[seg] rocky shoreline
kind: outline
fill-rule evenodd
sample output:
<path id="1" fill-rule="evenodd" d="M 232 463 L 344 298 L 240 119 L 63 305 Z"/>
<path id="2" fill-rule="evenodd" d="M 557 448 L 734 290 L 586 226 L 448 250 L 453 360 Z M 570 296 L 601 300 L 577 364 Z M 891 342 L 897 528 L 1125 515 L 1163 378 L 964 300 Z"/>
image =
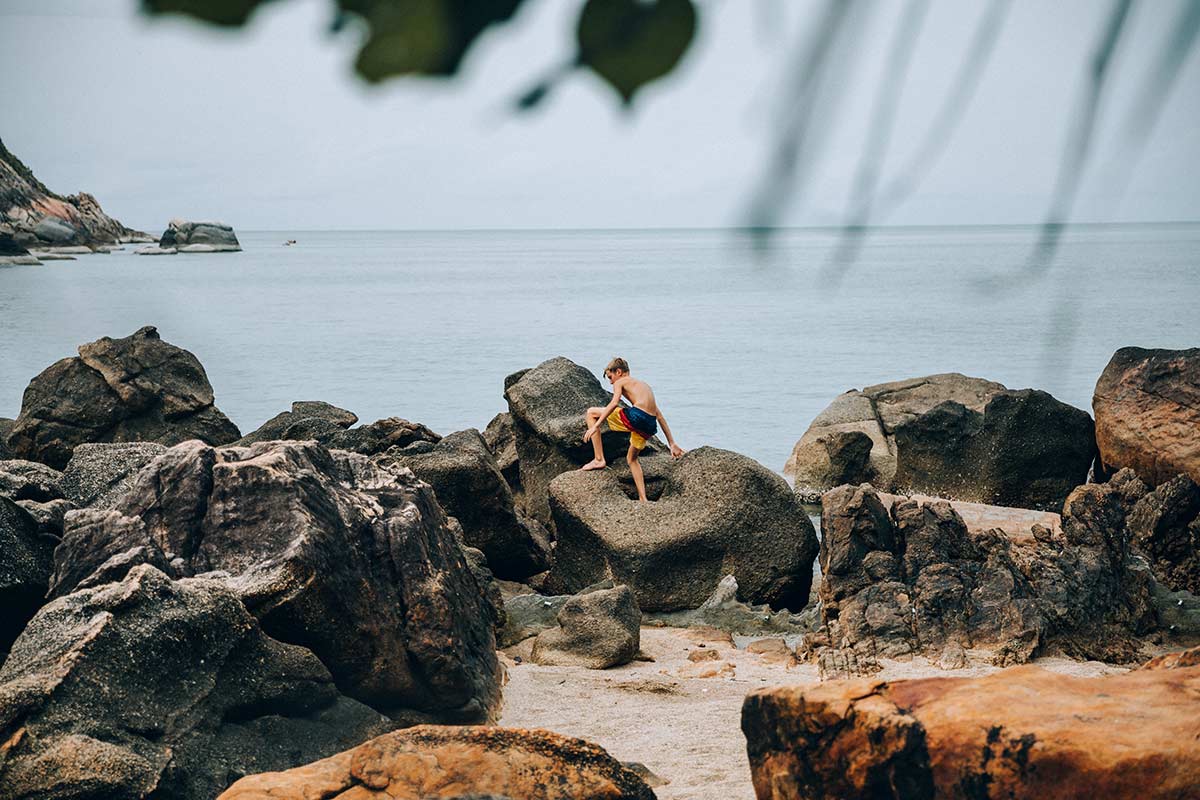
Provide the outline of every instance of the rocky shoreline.
<path id="1" fill-rule="evenodd" d="M 1200 351 L 1119 350 L 1097 383 L 1095 419 L 1040 392 L 952 374 L 909 379 L 841 395 L 803 435 L 788 466 L 798 486 L 740 454 L 702 446 L 675 460 L 655 441 L 642 457 L 651 504 L 636 504 L 619 433 L 602 433 L 612 468 L 584 474 L 583 410 L 609 397 L 591 372 L 561 357 L 512 374 L 501 389 L 509 407 L 485 429 L 441 434 L 398 416 L 363 424 L 348 409 L 301 400 L 246 435 L 222 413 L 200 361 L 147 326 L 129 336 L 88 342 L 32 379 L 16 418 L 0 421 L 0 592 L 7 612 L 0 638 L 0 799 L 24 797 L 598 797 L 952 796 L 953 775 L 1024 798 L 1109 781 L 1141 796 L 1165 798 L 1200 775 L 1200 730 L 1183 698 L 1200 680 L 1200 655 L 1159 657 L 1200 643 Z M 708 783 L 653 747 L 654 763 L 627 764 L 576 736 L 591 732 L 619 750 L 621 725 L 654 729 L 641 715 L 648 698 L 687 698 L 679 713 L 703 728 L 706 689 L 727 720 L 740 706 L 743 722 L 709 730 L 724 771 Z M 1101 746 L 1093 723 L 1063 721 L 1073 708 L 1113 724 L 1135 712 L 1148 707 L 1144 723 L 1171 732 Z M 523 728 L 556 728 L 556 710 L 535 698 L 544 675 L 572 725 L 556 734 Z M 823 507 L 819 538 L 801 501 L 816 496 Z M 1025 664 L 1050 660 L 1079 677 L 1066 680 Z M 200 229 L 174 224 L 176 246 Z"/>

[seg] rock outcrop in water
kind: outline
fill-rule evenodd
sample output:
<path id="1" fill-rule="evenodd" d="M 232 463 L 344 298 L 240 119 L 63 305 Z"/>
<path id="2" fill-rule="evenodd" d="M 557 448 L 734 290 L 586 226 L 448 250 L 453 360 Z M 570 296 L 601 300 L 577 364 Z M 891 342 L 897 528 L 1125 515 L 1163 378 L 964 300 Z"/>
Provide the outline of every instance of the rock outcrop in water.
<path id="1" fill-rule="evenodd" d="M 913 798 L 1013 798 L 1019 800 L 1050 798 L 1179 798 L 1193 796 L 1200 783 L 1200 746 L 1194 700 L 1200 692 L 1200 665 L 1186 656 L 1157 662 L 1152 668 L 1094 678 L 1061 675 L 1030 666 L 1010 668 L 981 678 L 932 678 L 886 682 L 862 680 L 752 691 L 743 704 L 742 721 L 755 790 L 759 798 L 855 797 L 906 800 Z"/>
<path id="2" fill-rule="evenodd" d="M 797 492 L 814 502 L 822 492 L 841 484 L 869 482 L 884 491 L 926 494 L 988 504 L 1057 510 L 1073 487 L 1085 481 L 1095 453 L 1091 416 L 1036 390 L 1008 390 L 1001 384 L 952 373 L 881 384 L 842 394 L 818 416 L 797 444 L 784 470 L 793 476 Z"/>
<path id="3" fill-rule="evenodd" d="M 677 459 L 661 456 L 643 459 L 649 503 L 637 503 L 631 478 L 623 480 L 614 470 L 563 473 L 550 483 L 549 498 L 557 536 L 552 576 L 555 584 L 572 593 L 606 579 L 632 588 L 643 611 L 690 609 L 700 606 L 724 576 L 734 574 L 741 599 L 799 611 L 807 604 L 818 543 L 808 515 L 784 480 L 747 457 L 703 446 Z"/>
<path id="4" fill-rule="evenodd" d="M 654 800 L 654 794 L 643 780 L 597 745 L 546 731 L 482 727 L 447 728 L 434 726 L 421 726 L 384 735 L 337 756 L 286 772 L 245 777 L 220 796 L 219 800 L 304 800 L 318 797 L 328 800 L 383 800 L 393 798 L 436 800 Z"/>
<path id="5" fill-rule="evenodd" d="M 820 594 L 823 629 L 808 637 L 807 648 L 827 675 L 873 672 L 880 657 L 899 658 L 921 653 L 935 660 L 947 650 L 990 649 L 995 664 L 1020 664 L 1047 650 L 1060 650 L 1074 657 L 1123 662 L 1138 658 L 1139 638 L 1157 624 L 1146 574 L 1131 567 L 1125 518 L 1144 486 L 1127 470 L 1105 485 L 1089 484 L 1076 488 L 1063 508 L 1061 531 L 1037 526 L 1021 537 L 996 529 L 971 532 L 946 500 L 898 499 L 889 509 L 870 485 L 839 487 L 823 496 Z"/>
<path id="6" fill-rule="evenodd" d="M 62 543 L 55 552 L 54 596 L 117 580 L 137 564 L 148 563 L 176 578 L 217 571 L 273 638 L 310 649 L 329 670 L 341 691 L 401 721 L 489 721 L 498 707 L 500 668 L 495 656 L 491 610 L 431 489 L 406 470 L 389 471 L 372 465 L 365 456 L 326 449 L 316 442 L 261 442 L 250 447 L 214 449 L 197 441 L 173 447 L 142 470 L 130 491 L 109 510 L 84 510 L 68 514 Z"/>
<path id="7" fill-rule="evenodd" d="M 233 228 L 225 223 L 210 221 L 190 221 L 175 219 L 171 221 L 159 240 L 160 249 L 173 249 L 179 253 L 236 252 L 242 249 Z"/>
<path id="8" fill-rule="evenodd" d="M 339 693 L 324 666 L 307 650 L 270 639 L 224 581 L 199 578 L 173 581 L 152 566 L 133 568 L 122 580 L 71 594 L 44 606 L 17 640 L 0 673 L 0 797 L 51 800 L 154 797 L 175 800 L 209 800 L 241 775 L 292 767 L 333 754 L 394 727 L 396 723 Z"/>
<path id="9" fill-rule="evenodd" d="M 192 353 L 162 341 L 155 327 L 147 326 L 120 340 L 106 337 L 79 347 L 79 356 L 60 360 L 35 377 L 24 392 L 21 411 L 7 438 L 8 447 L 17 457 L 46 463 L 60 470 L 67 465 L 76 445 L 91 442 L 155 442 L 169 446 L 193 438 L 212 444 L 228 444 L 241 436 L 236 426 L 215 407 L 213 391 L 202 366 Z"/>
<path id="10" fill-rule="evenodd" d="M 154 241 L 146 234 L 132 230 L 105 214 L 93 196 L 83 192 L 65 197 L 54 193 L 38 180 L 29 169 L 0 142 L 0 240 L 6 243 L 1 256 L 21 256 L 19 251 L 32 248 L 71 245 L 92 247 L 139 241 Z"/>
<path id="11" fill-rule="evenodd" d="M 1097 382 L 1092 405 L 1096 418 L 1096 436 L 1101 461 L 1109 470 L 1131 467 L 1149 485 L 1156 486 L 1182 473 L 1200 483 L 1200 348 L 1169 350 L 1125 347 L 1115 353 Z"/>

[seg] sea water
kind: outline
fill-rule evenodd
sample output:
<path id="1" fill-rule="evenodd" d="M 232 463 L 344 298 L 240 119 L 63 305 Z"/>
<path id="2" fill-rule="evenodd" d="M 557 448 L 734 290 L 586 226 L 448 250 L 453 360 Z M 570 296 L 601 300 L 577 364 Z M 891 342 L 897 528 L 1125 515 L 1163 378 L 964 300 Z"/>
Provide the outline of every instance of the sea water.
<path id="1" fill-rule="evenodd" d="M 0 270 L 0 416 L 15 417 L 30 378 L 86 341 L 156 325 L 163 339 L 193 352 L 204 365 L 221 409 L 246 433 L 296 400 L 320 399 L 352 410 L 365 422 L 392 415 L 422 422 L 441 433 L 485 425 L 504 405 L 503 377 L 554 356 L 566 356 L 599 374 L 611 356 L 625 356 L 637 377 L 648 380 L 681 447 L 711 445 L 745 453 L 777 471 L 814 416 L 841 392 L 875 383 L 950 370 L 998 381 L 1012 388 L 1036 387 L 1089 412 L 1095 382 L 1114 351 L 1124 346 L 1179 348 L 1200 346 L 1200 224 L 1072 227 L 1047 270 L 1024 268 L 1038 231 L 1025 227 L 880 229 L 870 232 L 850 265 L 831 265 L 840 234 L 829 230 L 782 230 L 762 248 L 740 233 L 725 230 L 381 232 L 240 232 L 244 253 L 144 257 L 125 251 Z"/>

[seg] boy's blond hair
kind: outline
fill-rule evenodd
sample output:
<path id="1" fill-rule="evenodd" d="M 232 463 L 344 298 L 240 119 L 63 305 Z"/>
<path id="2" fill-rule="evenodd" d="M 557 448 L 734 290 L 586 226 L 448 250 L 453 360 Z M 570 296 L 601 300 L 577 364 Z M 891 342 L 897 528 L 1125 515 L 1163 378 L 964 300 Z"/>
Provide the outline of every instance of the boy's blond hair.
<path id="1" fill-rule="evenodd" d="M 627 374 L 630 372 L 628 363 L 624 358 L 618 357 L 614 357 L 605 368 L 604 373 L 606 376 L 611 372 L 618 370 Z"/>

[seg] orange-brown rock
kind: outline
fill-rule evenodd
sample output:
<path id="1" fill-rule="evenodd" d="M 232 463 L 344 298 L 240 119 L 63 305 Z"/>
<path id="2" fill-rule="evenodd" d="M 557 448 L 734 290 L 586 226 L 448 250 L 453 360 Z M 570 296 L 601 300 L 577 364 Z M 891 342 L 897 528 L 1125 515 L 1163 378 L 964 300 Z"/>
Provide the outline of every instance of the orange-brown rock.
<path id="1" fill-rule="evenodd" d="M 1124 674 L 1085 679 L 1022 665 L 979 678 L 935 678 L 889 682 L 862 680 L 760 690 L 747 696 L 741 717 L 758 800 L 791 800 L 801 798 L 1049 798 L 1087 800 L 1099 798 L 1193 798 L 1200 783 L 1200 716 L 1196 712 L 1200 681 L 1200 666 L 1140 669 Z"/>
<path id="2" fill-rule="evenodd" d="M 1200 348 L 1181 350 L 1148 349 L 1127 347 L 1116 352 L 1098 380 L 1093 399 L 1097 443 L 1101 460 L 1110 470 L 1131 466 L 1141 478 L 1153 487 L 1182 473 L 1200 483 Z"/>
<path id="3" fill-rule="evenodd" d="M 241 779 L 220 795 L 219 800 L 384 800 L 433 800 L 437 798 L 498 797 L 525 800 L 653 800 L 654 794 L 641 778 L 594 744 L 546 731 L 483 727 L 419 726 L 384 735 L 335 756 L 284 772 L 265 773 Z"/>

